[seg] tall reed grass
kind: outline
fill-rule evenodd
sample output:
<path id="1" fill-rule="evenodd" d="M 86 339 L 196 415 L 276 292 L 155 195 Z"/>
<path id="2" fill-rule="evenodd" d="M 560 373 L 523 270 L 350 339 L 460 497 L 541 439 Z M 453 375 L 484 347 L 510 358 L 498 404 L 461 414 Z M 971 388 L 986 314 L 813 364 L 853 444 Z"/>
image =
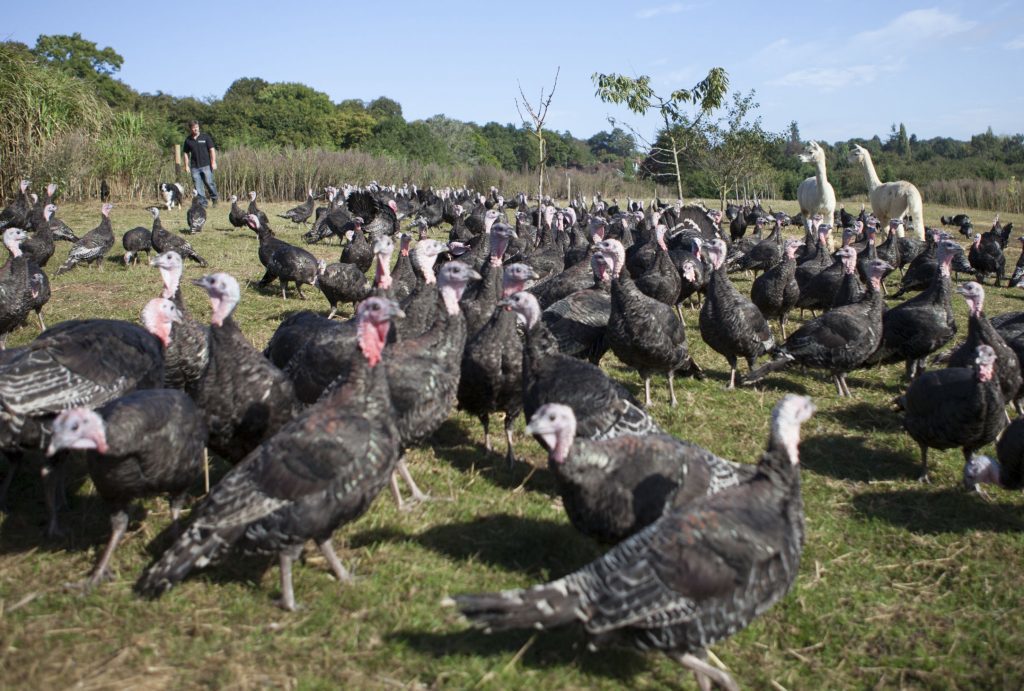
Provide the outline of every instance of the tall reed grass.
<path id="1" fill-rule="evenodd" d="M 1014 176 L 1008 181 L 992 181 L 980 179 L 961 179 L 933 181 L 923 186 L 921 191 L 926 202 L 964 208 L 973 208 L 1016 213 L 1024 212 L 1024 192 L 1020 181 Z"/>

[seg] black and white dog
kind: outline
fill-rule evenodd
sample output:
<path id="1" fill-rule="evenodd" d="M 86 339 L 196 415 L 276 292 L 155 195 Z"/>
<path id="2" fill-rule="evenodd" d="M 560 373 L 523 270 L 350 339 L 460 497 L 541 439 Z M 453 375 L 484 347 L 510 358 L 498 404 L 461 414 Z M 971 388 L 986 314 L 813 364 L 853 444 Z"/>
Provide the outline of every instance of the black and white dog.
<path id="1" fill-rule="evenodd" d="M 184 191 L 183 187 L 177 183 L 165 183 L 160 183 L 160 189 L 165 201 L 167 210 L 173 209 L 177 205 L 182 205 Z"/>

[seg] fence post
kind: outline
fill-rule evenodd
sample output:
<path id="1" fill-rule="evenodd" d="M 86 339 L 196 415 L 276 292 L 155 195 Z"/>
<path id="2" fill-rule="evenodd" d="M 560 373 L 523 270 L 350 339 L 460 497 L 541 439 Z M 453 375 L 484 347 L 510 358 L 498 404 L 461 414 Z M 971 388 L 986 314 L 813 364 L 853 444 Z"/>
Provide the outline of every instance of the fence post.
<path id="1" fill-rule="evenodd" d="M 180 177 L 182 161 L 181 156 L 181 144 L 174 144 L 174 157 L 175 171 L 176 177 Z"/>

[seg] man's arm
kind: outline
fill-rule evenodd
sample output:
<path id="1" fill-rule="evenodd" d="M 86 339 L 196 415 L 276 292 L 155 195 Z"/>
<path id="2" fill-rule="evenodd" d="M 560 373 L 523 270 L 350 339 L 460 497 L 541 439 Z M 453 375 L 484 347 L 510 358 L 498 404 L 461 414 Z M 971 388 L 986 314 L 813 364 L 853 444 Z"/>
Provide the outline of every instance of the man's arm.
<path id="1" fill-rule="evenodd" d="M 217 169 L 216 154 L 216 149 L 210 146 L 209 150 L 211 167 L 212 171 Z"/>
<path id="2" fill-rule="evenodd" d="M 188 138 L 183 145 L 183 161 L 184 169 L 186 173 L 190 173 L 190 155 L 188 145 Z"/>

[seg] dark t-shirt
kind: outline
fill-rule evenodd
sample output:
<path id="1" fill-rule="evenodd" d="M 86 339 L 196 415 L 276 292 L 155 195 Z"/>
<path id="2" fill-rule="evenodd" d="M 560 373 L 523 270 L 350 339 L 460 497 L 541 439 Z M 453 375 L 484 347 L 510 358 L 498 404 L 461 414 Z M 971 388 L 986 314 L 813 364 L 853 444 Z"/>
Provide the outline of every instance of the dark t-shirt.
<path id="1" fill-rule="evenodd" d="M 201 131 L 197 138 L 193 138 L 190 134 L 185 140 L 183 147 L 184 152 L 188 155 L 191 167 L 199 167 L 210 166 L 211 162 L 210 157 L 209 150 L 216 148 L 215 142 L 210 134 Z"/>

